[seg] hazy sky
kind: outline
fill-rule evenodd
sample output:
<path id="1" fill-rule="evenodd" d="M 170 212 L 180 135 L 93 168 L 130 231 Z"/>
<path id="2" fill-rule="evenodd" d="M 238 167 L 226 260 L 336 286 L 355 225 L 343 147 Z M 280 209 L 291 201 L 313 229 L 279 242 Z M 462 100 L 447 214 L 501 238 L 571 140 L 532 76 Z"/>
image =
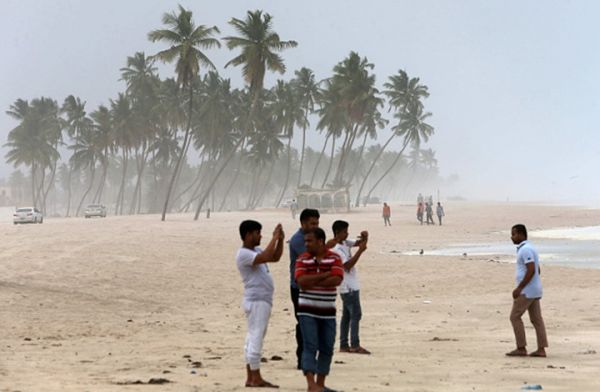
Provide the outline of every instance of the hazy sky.
<path id="1" fill-rule="evenodd" d="M 576 201 L 595 201 L 600 194 L 600 183 L 596 170 L 600 167 L 599 118 L 600 91 L 599 2 L 591 1 L 364 1 L 360 0 L 332 1 L 176 1 L 142 0 L 135 1 L 3 0 L 0 4 L 0 39 L 2 51 L 0 65 L 0 141 L 4 145 L 8 132 L 17 124 L 3 113 L 17 98 L 30 99 L 44 95 L 61 101 L 71 93 L 88 102 L 88 111 L 116 96 L 124 87 L 119 78 L 127 57 L 139 50 L 151 55 L 165 46 L 147 41 L 147 32 L 161 26 L 161 14 L 174 10 L 178 3 L 192 10 L 197 24 L 218 25 L 224 37 L 233 33 L 226 22 L 232 17 L 243 18 L 247 9 L 261 9 L 273 15 L 275 29 L 282 39 L 295 39 L 300 45 L 283 53 L 289 71 L 282 78 L 292 78 L 294 70 L 304 66 L 313 69 L 319 79 L 329 76 L 334 65 L 354 50 L 374 64 L 379 86 L 400 69 L 420 78 L 429 87 L 431 95 L 425 105 L 434 115 L 431 121 L 437 131 L 429 144 L 436 152 L 442 175 L 458 174 L 461 180 L 458 192 L 470 197 L 519 200 Z M 234 85 L 241 86 L 240 69 L 222 67 L 235 54 L 224 48 L 208 52 L 221 74 L 232 79 Z M 7 177 L 13 169 L 0 159 L 0 177 Z M 172 66 L 159 66 L 162 77 L 172 75 Z M 316 137 L 309 144 L 316 149 L 322 140 Z"/>

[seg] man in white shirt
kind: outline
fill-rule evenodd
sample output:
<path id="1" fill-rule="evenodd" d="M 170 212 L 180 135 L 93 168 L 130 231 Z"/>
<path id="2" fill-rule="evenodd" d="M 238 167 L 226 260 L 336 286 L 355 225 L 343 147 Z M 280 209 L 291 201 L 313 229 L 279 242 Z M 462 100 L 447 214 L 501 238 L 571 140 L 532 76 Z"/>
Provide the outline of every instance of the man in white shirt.
<path id="1" fill-rule="evenodd" d="M 349 225 L 347 221 L 338 220 L 333 223 L 332 228 L 334 237 L 328 245 L 341 256 L 344 267 L 344 278 L 339 288 L 340 294 L 343 304 L 343 310 L 340 325 L 340 352 L 367 354 L 371 353 L 360 345 L 359 330 L 359 325 L 362 315 L 360 300 L 360 287 L 356 265 L 363 252 L 367 249 L 368 231 L 362 231 L 359 240 L 348 240 L 348 231 Z M 358 247 L 356 253 L 352 256 L 351 247 Z M 350 343 L 348 338 L 350 333 Z"/>
<path id="2" fill-rule="evenodd" d="M 516 280 L 517 287 L 512 291 L 513 303 L 510 320 L 513 327 L 516 340 L 517 348 L 505 355 L 510 356 L 527 356 L 525 328 L 521 317 L 527 310 L 536 332 L 537 344 L 537 350 L 528 355 L 535 357 L 546 357 L 545 349 L 548 345 L 544 321 L 542 317 L 540 302 L 543 292 L 540 276 L 541 271 L 539 263 L 539 257 L 537 252 L 527 239 L 527 231 L 525 226 L 520 223 L 512 227 L 511 234 L 511 239 L 517 247 Z"/>
<path id="3" fill-rule="evenodd" d="M 262 387 L 279 388 L 263 379 L 260 373 L 260 363 L 264 338 L 266 333 L 271 312 L 274 287 L 273 281 L 266 263 L 279 261 L 283 251 L 284 233 L 281 224 L 276 225 L 272 238 L 264 250 L 258 247 L 262 238 L 261 233 L 262 227 L 260 223 L 252 220 L 245 220 L 240 225 L 239 230 L 243 245 L 238 251 L 236 260 L 244 285 L 244 293 L 243 306 L 247 319 L 248 331 L 245 343 L 245 350 L 247 377 L 245 387 Z"/>

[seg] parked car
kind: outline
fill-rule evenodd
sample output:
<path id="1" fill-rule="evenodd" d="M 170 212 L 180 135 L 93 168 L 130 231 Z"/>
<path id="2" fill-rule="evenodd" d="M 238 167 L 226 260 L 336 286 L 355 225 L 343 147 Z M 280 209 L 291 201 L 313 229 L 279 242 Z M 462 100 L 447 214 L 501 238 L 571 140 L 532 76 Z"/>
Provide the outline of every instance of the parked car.
<path id="1" fill-rule="evenodd" d="M 88 205 L 85 210 L 84 212 L 85 218 L 88 218 L 96 216 L 105 218 L 107 213 L 106 211 L 106 207 L 103 205 L 99 205 L 95 204 L 93 205 Z"/>
<path id="2" fill-rule="evenodd" d="M 33 207 L 24 207 L 20 208 L 17 208 L 13 216 L 13 222 L 15 225 L 21 223 L 43 223 L 43 215 L 37 208 Z"/>

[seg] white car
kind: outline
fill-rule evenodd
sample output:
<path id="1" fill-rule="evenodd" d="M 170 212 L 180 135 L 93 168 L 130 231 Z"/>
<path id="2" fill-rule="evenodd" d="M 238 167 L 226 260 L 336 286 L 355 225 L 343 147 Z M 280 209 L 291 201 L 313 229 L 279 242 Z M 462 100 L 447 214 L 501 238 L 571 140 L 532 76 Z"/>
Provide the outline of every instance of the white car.
<path id="1" fill-rule="evenodd" d="M 17 208 L 13 216 L 13 222 L 15 225 L 21 223 L 43 223 L 43 215 L 37 208 L 33 207 L 24 207 L 20 208 Z"/>
<path id="2" fill-rule="evenodd" d="M 107 213 L 106 208 L 104 205 L 88 205 L 85 210 L 84 212 L 85 218 L 89 218 L 95 216 L 101 217 L 105 218 Z"/>

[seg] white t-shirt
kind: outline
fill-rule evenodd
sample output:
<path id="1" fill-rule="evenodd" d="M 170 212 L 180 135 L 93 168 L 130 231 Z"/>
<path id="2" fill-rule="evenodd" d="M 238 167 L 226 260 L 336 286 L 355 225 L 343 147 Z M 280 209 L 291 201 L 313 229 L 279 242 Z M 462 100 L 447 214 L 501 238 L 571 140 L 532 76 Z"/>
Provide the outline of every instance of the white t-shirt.
<path id="1" fill-rule="evenodd" d="M 538 253 L 528 241 L 523 241 L 517 248 L 517 259 L 516 280 L 517 286 L 524 278 L 527 271 L 527 264 L 534 263 L 535 272 L 532 278 L 522 291 L 521 294 L 524 294 L 528 299 L 541 298 L 543 293 L 542 285 L 539 273 L 539 260 Z"/>
<path id="2" fill-rule="evenodd" d="M 244 285 L 244 301 L 264 301 L 272 304 L 274 285 L 272 277 L 266 264 L 262 263 L 257 265 L 253 265 L 254 260 L 258 254 L 263 251 L 258 246 L 253 250 L 243 247 L 238 250 L 236 260 L 238 269 L 240 272 Z"/>
<path id="3" fill-rule="evenodd" d="M 349 270 L 344 269 L 344 277 L 342 282 L 339 287 L 339 291 L 343 294 L 347 293 L 351 291 L 356 291 L 360 289 L 357 270 L 356 267 L 353 267 Z M 342 244 L 339 243 L 334 246 L 333 250 L 340 255 L 344 264 L 346 264 L 352 258 L 351 247 L 354 246 L 356 241 L 352 240 L 345 240 Z"/>

